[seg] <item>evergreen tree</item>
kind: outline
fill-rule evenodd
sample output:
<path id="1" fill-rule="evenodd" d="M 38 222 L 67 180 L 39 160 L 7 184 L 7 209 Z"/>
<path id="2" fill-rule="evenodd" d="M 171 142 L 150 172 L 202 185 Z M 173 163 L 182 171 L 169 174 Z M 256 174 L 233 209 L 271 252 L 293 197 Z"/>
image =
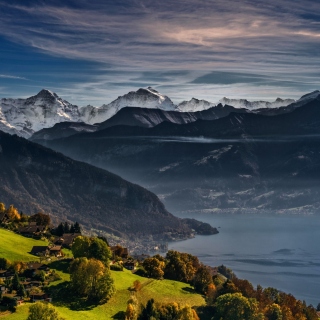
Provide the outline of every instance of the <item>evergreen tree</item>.
<path id="1" fill-rule="evenodd" d="M 74 227 L 74 233 L 81 233 L 81 228 L 79 223 L 77 222 L 75 222 Z"/>
<path id="2" fill-rule="evenodd" d="M 75 233 L 75 231 L 74 224 L 71 224 L 70 229 L 70 233 Z"/>
<path id="3" fill-rule="evenodd" d="M 65 222 L 64 225 L 64 233 L 70 233 L 70 226 L 68 222 Z"/>
<path id="4" fill-rule="evenodd" d="M 15 273 L 11 283 L 11 289 L 17 291 L 18 291 L 18 290 L 20 286 L 20 282 L 19 277 L 16 271 Z"/>
<path id="5" fill-rule="evenodd" d="M 62 236 L 64 233 L 64 227 L 63 223 L 60 223 L 56 229 L 55 233 L 56 233 L 57 236 Z"/>
<path id="6" fill-rule="evenodd" d="M 24 284 L 23 286 L 20 282 L 17 292 L 17 294 L 22 297 L 26 297 L 27 295 L 27 293 L 25 289 Z"/>

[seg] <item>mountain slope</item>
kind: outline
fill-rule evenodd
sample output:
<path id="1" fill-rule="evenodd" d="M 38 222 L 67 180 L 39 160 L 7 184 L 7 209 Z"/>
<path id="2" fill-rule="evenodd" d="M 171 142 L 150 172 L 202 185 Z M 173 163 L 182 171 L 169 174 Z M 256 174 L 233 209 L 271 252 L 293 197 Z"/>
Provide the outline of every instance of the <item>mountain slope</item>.
<path id="1" fill-rule="evenodd" d="M 58 153 L 19 137 L 0 132 L 0 199 L 8 205 L 12 203 L 25 213 L 33 213 L 37 211 L 49 212 L 55 220 L 61 220 L 68 219 L 72 221 L 77 220 L 86 227 L 114 232 L 119 235 L 152 235 L 156 238 L 174 237 L 178 238 L 190 236 L 191 230 L 183 221 L 170 214 L 154 194 L 141 187 L 128 182 L 116 175 L 81 162 L 77 162 Z M 170 231 L 172 236 L 167 236 Z"/>
<path id="2" fill-rule="evenodd" d="M 249 113 L 233 113 L 220 119 L 208 121 L 200 120 L 190 123 L 180 125 L 164 122 L 152 128 L 125 126 L 114 126 L 92 133 L 79 134 L 68 138 L 42 142 L 55 149 L 75 158 L 115 172 L 157 193 L 170 210 L 179 211 L 202 210 L 271 210 L 275 211 L 288 210 L 292 212 L 316 212 L 320 206 L 318 182 L 320 178 L 320 100 L 315 99 L 289 113 L 281 114 L 273 117 Z"/>
<path id="3" fill-rule="evenodd" d="M 89 125 L 82 123 L 76 123 L 66 122 L 57 124 L 51 128 L 43 129 L 33 134 L 30 139 L 34 141 L 47 139 L 51 140 L 69 136 L 83 132 L 91 132 L 103 130 L 107 128 L 119 125 L 145 127 L 150 128 L 162 123 L 167 122 L 175 124 L 184 124 L 193 122 L 199 119 L 208 120 L 218 119 L 226 116 L 233 112 L 239 113 L 248 113 L 248 109 L 237 109 L 230 106 L 223 106 L 220 104 L 205 111 L 193 112 L 166 111 L 159 109 L 155 109 L 132 107 L 126 107 L 117 112 L 113 117 L 101 123 L 94 125 Z"/>

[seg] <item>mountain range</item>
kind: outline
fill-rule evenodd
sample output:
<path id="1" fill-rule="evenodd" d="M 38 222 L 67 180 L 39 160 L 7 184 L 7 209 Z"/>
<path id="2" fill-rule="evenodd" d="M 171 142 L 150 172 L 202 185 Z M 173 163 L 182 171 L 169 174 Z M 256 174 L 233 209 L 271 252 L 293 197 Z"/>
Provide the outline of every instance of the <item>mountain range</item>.
<path id="1" fill-rule="evenodd" d="M 261 102 L 248 105 L 247 100 L 225 100 L 214 106 L 202 100 L 192 99 L 190 103 L 184 102 L 177 107 L 170 100 L 150 87 L 131 92 L 100 108 L 89 107 L 79 108 L 67 102 L 48 90 L 43 90 L 37 95 L 24 100 L 1 99 L 2 124 L 7 131 L 29 137 L 33 141 L 60 152 L 69 158 L 54 163 L 70 163 L 55 167 L 49 160 L 49 155 L 38 157 L 22 154 L 30 147 L 53 152 L 16 136 L 10 143 L 23 152 L 3 162 L 2 193 L 9 203 L 19 197 L 19 205 L 24 210 L 29 202 L 46 211 L 51 209 L 54 215 L 72 220 L 76 217 L 76 199 L 87 199 L 80 202 L 82 208 L 88 208 L 88 202 L 93 198 L 94 211 L 103 217 L 101 209 L 106 205 L 93 190 L 105 190 L 94 184 L 98 176 L 113 175 L 92 166 L 110 171 L 157 194 L 171 212 L 212 211 L 226 210 L 230 212 L 264 211 L 304 213 L 317 211 L 320 206 L 317 182 L 319 178 L 320 154 L 319 140 L 320 134 L 320 91 L 315 91 L 303 96 L 297 101 L 277 99 L 274 103 Z M 104 227 L 108 224 L 96 217 L 85 220 L 85 209 L 80 209 L 81 222 L 93 227 Z M 155 207 L 158 217 L 168 214 L 154 194 L 147 196 L 151 208 Z M 121 211 L 129 217 L 138 209 L 126 201 Z M 182 232 L 190 232 L 190 224 L 175 221 L 172 225 Z M 80 172 L 88 171 L 88 175 L 83 176 L 73 171 L 71 163 L 76 167 L 87 166 L 76 161 L 83 161 L 90 165 Z M 121 196 L 108 201 L 112 214 L 116 216 L 116 200 L 123 204 Z M 133 185 L 117 176 L 118 183 L 112 189 L 119 196 L 122 184 Z M 72 186 L 88 186 L 78 196 L 72 195 Z M 157 218 L 145 212 L 140 216 L 146 223 Z M 51 197 L 49 191 L 44 188 L 51 183 L 57 195 Z M 79 178 L 70 186 L 68 180 L 75 175 Z M 119 232 L 116 226 L 120 216 L 115 219 L 116 223 L 108 227 Z M 140 188 L 137 194 L 138 199 L 146 199 Z M 205 109 L 191 112 L 180 111 L 189 106 L 192 110 Z M 52 172 L 57 172 L 52 183 L 49 177 Z M 120 228 L 128 233 L 131 226 Z M 10 136 L 4 134 L 2 140 L 8 140 Z M 13 193 L 15 182 L 19 190 Z M 97 118 L 107 120 L 96 123 Z M 144 204 L 137 199 L 138 207 Z M 232 103 L 236 106 L 231 106 L 223 102 Z M 44 197 L 41 190 L 46 190 Z M 65 193 L 67 200 L 62 200 Z"/>
<path id="2" fill-rule="evenodd" d="M 49 140 L 37 140 L 37 142 L 64 153 L 71 157 L 112 171 L 133 182 L 141 185 L 156 193 L 171 212 L 186 212 L 203 210 L 208 212 L 223 210 L 240 212 L 257 211 L 307 213 L 315 213 L 320 207 L 318 183 L 320 168 L 320 95 L 318 91 L 303 97 L 294 104 L 277 109 L 278 113 L 270 115 L 267 108 L 253 111 L 233 112 L 217 119 L 208 120 L 198 119 L 181 124 L 165 121 L 155 126 L 124 125 L 119 122 L 115 125 L 89 133 L 80 133 L 64 138 Z M 135 113 L 134 108 L 126 108 Z"/>
<path id="3" fill-rule="evenodd" d="M 34 133 L 42 129 L 53 127 L 56 123 L 67 122 L 77 123 L 80 122 L 90 125 L 101 123 L 111 118 L 124 108 L 129 107 L 143 108 L 149 110 L 161 110 L 169 113 L 164 116 L 165 121 L 170 121 L 170 112 L 177 112 L 185 114 L 181 117 L 189 120 L 178 120 L 178 124 L 192 121 L 198 119 L 197 115 L 193 115 L 187 114 L 199 112 L 209 109 L 213 109 L 211 113 L 215 113 L 216 117 L 225 116 L 227 112 L 215 109 L 220 109 L 224 106 L 232 106 L 236 109 L 244 109 L 252 111 L 263 108 L 268 110 L 281 107 L 285 107 L 296 102 L 291 99 L 277 99 L 273 102 L 259 101 L 255 101 L 251 102 L 244 99 L 233 99 L 223 98 L 217 103 L 212 103 L 204 100 L 200 100 L 193 98 L 189 101 L 184 101 L 176 106 L 168 97 L 161 94 L 153 88 L 149 87 L 133 91 L 119 97 L 111 103 L 96 107 L 91 106 L 79 107 L 68 102 L 59 97 L 57 94 L 45 89 L 42 90 L 36 95 L 26 99 L 20 99 L 4 98 L 0 100 L 0 130 L 28 138 Z M 81 129 L 78 125 L 78 130 L 95 130 L 85 126 Z M 212 116 L 209 111 L 209 116 L 208 120 L 212 120 Z M 204 118 L 201 114 L 199 118 Z"/>

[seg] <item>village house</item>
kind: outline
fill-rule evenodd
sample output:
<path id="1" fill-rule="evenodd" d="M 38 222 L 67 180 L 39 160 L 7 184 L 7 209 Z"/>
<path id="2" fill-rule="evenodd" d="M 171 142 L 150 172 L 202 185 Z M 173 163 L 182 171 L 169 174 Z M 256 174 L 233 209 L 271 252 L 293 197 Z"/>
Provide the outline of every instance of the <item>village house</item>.
<path id="1" fill-rule="evenodd" d="M 79 236 L 81 236 L 81 233 L 66 233 L 61 236 L 62 237 L 58 237 L 52 242 L 56 245 L 59 245 L 65 248 L 69 248 L 70 249 L 75 239 Z"/>
<path id="2" fill-rule="evenodd" d="M 52 303 L 52 299 L 49 294 L 42 292 L 40 293 L 32 294 L 30 297 L 32 302 L 44 301 Z"/>
<path id="3" fill-rule="evenodd" d="M 27 264 L 27 269 L 30 275 L 30 276 L 34 276 L 37 272 L 42 271 L 43 271 L 47 274 L 49 273 L 50 269 L 48 266 L 48 265 L 42 263 L 36 262 L 31 262 Z"/>
<path id="4" fill-rule="evenodd" d="M 31 254 L 39 256 L 48 256 L 50 253 L 48 246 L 33 246 L 31 250 Z"/>
<path id="5" fill-rule="evenodd" d="M 39 238 L 44 234 L 46 230 L 46 226 L 40 226 L 36 225 L 36 222 L 30 222 L 28 226 L 22 226 L 18 228 L 18 233 L 19 233 L 24 236 L 28 237 Z"/>
<path id="6" fill-rule="evenodd" d="M 131 270 L 135 270 L 137 265 L 137 261 L 133 260 L 128 260 L 124 262 L 123 261 L 123 265 L 126 269 Z"/>
<path id="7" fill-rule="evenodd" d="M 53 246 L 33 246 L 32 251 L 31 249 L 31 254 L 44 257 L 54 256 L 57 257 L 61 257 L 63 256 L 63 252 L 61 251 L 62 247 L 57 245 Z"/>
<path id="8" fill-rule="evenodd" d="M 12 271 L 4 270 L 0 270 L 0 280 L 4 281 L 9 280 L 11 280 L 13 278 L 14 274 Z"/>
<path id="9" fill-rule="evenodd" d="M 59 246 L 60 245 L 56 245 L 48 248 L 49 250 L 49 252 L 50 256 L 61 257 L 63 256 L 63 252 L 60 250 L 62 249 L 61 245 Z"/>

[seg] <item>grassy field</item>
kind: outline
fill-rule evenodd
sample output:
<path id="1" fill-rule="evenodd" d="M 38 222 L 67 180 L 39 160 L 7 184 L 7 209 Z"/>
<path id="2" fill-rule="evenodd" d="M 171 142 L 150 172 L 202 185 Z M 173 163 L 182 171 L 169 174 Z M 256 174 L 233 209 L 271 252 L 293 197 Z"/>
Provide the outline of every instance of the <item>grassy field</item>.
<path id="1" fill-rule="evenodd" d="M 112 275 L 115 281 L 116 288 L 116 292 L 110 300 L 105 304 L 97 306 L 92 306 L 84 305 L 76 310 L 70 309 L 70 305 L 66 305 L 53 301 L 53 304 L 61 316 L 68 320 L 78 320 L 91 319 L 95 320 L 104 319 L 124 319 L 124 312 L 126 309 L 126 305 L 131 293 L 130 288 L 135 280 L 139 280 L 142 284 L 142 288 L 136 295 L 139 302 L 145 304 L 147 300 L 154 298 L 156 302 L 171 302 L 175 301 L 183 305 L 188 304 L 192 306 L 200 306 L 204 304 L 204 300 L 202 296 L 198 294 L 195 294 L 190 286 L 184 283 L 168 280 L 156 280 L 144 278 L 133 274 L 130 271 L 126 270 L 121 272 L 112 271 Z M 27 318 L 28 310 L 28 304 L 17 308 L 17 313 L 5 316 L 2 319 L 15 320 L 24 320 Z M 65 274 L 64 279 L 68 279 L 68 275 Z M 52 285 L 52 287 L 58 284 L 58 283 Z M 63 272 L 59 271 L 60 275 Z"/>
<path id="2" fill-rule="evenodd" d="M 194 293 L 192 287 L 184 283 L 168 280 L 157 280 L 144 278 L 134 274 L 131 271 L 125 270 L 123 271 L 112 271 L 112 276 L 115 282 L 116 292 L 108 302 L 102 305 L 89 305 L 85 304 L 81 305 L 77 304 L 76 306 L 58 299 L 53 300 L 53 304 L 62 317 L 67 320 L 102 319 L 124 319 L 127 301 L 132 293 L 131 288 L 135 280 L 139 280 L 142 285 L 140 291 L 136 293 L 139 302 L 145 304 L 149 299 L 154 298 L 156 302 L 171 302 L 175 301 L 183 305 L 188 304 L 192 306 L 200 306 L 204 304 L 204 299 L 201 295 Z M 18 260 L 29 261 L 36 258 L 28 253 L 34 245 L 45 245 L 45 241 L 29 239 L 5 230 L 0 229 L 1 244 L 0 251 L 0 257 L 4 257 L 12 261 Z M 68 264 L 63 261 L 55 261 L 50 264 L 51 268 L 56 270 L 62 279 L 56 282 L 50 284 L 50 290 L 56 292 L 68 282 L 70 278 L 67 272 L 68 268 Z M 26 320 L 28 313 L 28 309 L 30 304 L 26 304 L 17 308 L 17 312 L 9 315 L 2 316 L 1 319 L 16 320 Z"/>
<path id="3" fill-rule="evenodd" d="M 33 255 L 29 254 L 33 246 L 43 246 L 47 245 L 47 242 L 40 240 L 36 240 L 18 235 L 10 231 L 0 228 L 0 237 L 1 241 L 0 250 L 0 257 L 3 257 L 11 261 L 35 261 L 40 260 Z"/>

